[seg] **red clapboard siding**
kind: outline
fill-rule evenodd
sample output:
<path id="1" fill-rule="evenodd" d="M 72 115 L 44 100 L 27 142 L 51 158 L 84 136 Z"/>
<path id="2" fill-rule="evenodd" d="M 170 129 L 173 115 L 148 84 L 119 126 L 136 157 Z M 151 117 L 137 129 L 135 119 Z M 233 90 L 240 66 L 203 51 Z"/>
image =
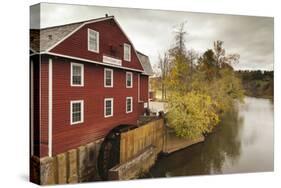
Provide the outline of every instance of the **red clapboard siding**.
<path id="1" fill-rule="evenodd" d="M 38 64 L 34 73 L 37 76 L 34 81 L 34 99 L 34 110 L 37 111 L 34 115 L 34 125 L 36 123 L 39 134 L 34 133 L 35 141 L 35 145 L 40 145 L 35 153 L 42 157 L 48 155 L 48 111 L 49 107 L 48 100 L 48 95 L 49 87 L 48 80 L 49 58 L 52 58 L 53 65 L 52 102 L 52 155 L 58 154 L 104 137 L 113 128 L 121 124 L 136 124 L 139 118 L 144 112 L 144 106 L 143 102 L 148 102 L 148 76 L 143 75 L 139 72 L 133 72 L 133 88 L 126 88 L 126 70 L 118 68 L 106 67 L 114 70 L 114 84 L 113 88 L 104 88 L 104 69 L 107 65 L 101 65 L 54 56 L 45 55 L 41 55 L 41 61 L 37 60 Z M 105 55 L 122 60 L 122 67 L 136 69 L 143 72 L 141 64 L 132 45 L 114 20 L 115 19 L 86 24 L 51 50 L 51 52 L 68 56 L 102 62 L 103 55 Z M 84 122 L 79 124 L 70 125 L 70 104 L 71 100 L 84 100 Z M 70 80 L 70 76 L 71 62 L 80 63 L 84 65 L 84 87 L 71 87 Z M 92 29 L 99 32 L 99 53 L 88 51 L 87 45 L 87 36 L 88 28 Z M 113 117 L 104 118 L 104 98 L 114 98 L 114 104 Z M 127 62 L 123 60 L 124 52 L 124 42 L 131 45 L 131 61 Z M 133 97 L 133 112 L 126 114 L 126 97 Z M 138 76 L 140 79 L 138 83 Z"/>
<path id="2" fill-rule="evenodd" d="M 115 58 L 122 59 L 122 66 L 125 67 L 143 70 L 143 69 L 137 57 L 137 55 L 133 49 L 132 45 L 116 23 L 113 19 L 109 19 L 111 20 L 107 20 L 94 23 L 87 24 L 85 25 L 50 51 L 55 53 L 87 59 L 102 62 L 103 55 L 113 56 Z M 99 32 L 99 53 L 88 51 L 87 42 L 87 36 L 88 28 L 92 29 Z M 127 62 L 123 60 L 124 49 L 123 45 L 124 43 L 131 44 L 131 62 Z M 115 52 L 116 53 L 112 53 L 111 45 Z"/>
<path id="3" fill-rule="evenodd" d="M 40 72 L 40 118 L 40 156 L 46 156 L 48 153 L 48 66 L 49 68 L 48 59 L 44 59 L 41 55 Z"/>
<path id="4" fill-rule="evenodd" d="M 133 71 L 133 88 L 126 88 L 126 70 L 114 68 L 114 84 L 113 88 L 104 88 L 104 70 L 105 66 L 90 63 L 86 63 L 63 58 L 52 57 L 53 61 L 53 133 L 52 137 L 53 141 L 53 154 L 57 154 L 104 137 L 111 129 L 121 124 L 136 124 L 139 117 L 144 112 L 143 103 L 138 103 L 138 73 Z M 84 123 L 73 125 L 70 124 L 70 100 L 84 100 Z M 80 63 L 84 64 L 84 87 L 70 87 L 70 74 L 71 62 Z M 104 98 L 108 98 L 114 98 L 114 117 L 104 118 Z M 133 97 L 133 112 L 128 114 L 126 112 L 126 97 L 131 96 Z M 42 76 L 44 82 L 46 77 L 45 65 L 48 58 L 43 58 L 45 62 L 42 63 Z M 44 108 L 48 109 L 44 102 L 42 104 L 42 116 L 45 112 Z M 42 92 L 49 93 L 45 90 L 46 84 L 42 84 Z M 45 122 L 46 115 L 43 115 L 41 124 Z M 141 86 L 146 92 L 147 90 L 146 86 Z M 47 134 L 41 138 L 45 141 Z M 146 75 L 140 77 L 145 80 Z M 44 99 L 48 99 L 48 97 L 44 95 Z M 143 96 L 143 100 L 148 97 Z M 40 131 L 46 131 L 44 128 Z"/>
<path id="5" fill-rule="evenodd" d="M 141 75 L 140 78 L 140 100 L 143 101 L 147 102 L 148 100 L 148 76 L 144 75 Z"/>

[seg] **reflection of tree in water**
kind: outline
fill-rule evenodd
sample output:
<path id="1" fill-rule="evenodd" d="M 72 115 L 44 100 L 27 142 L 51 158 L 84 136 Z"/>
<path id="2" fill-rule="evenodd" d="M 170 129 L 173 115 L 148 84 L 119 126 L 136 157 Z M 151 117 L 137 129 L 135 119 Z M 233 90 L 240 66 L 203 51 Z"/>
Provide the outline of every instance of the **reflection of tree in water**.
<path id="1" fill-rule="evenodd" d="M 238 114 L 238 109 L 234 109 L 225 115 L 222 120 L 213 133 L 206 137 L 205 142 L 192 146 L 186 149 L 182 150 L 163 158 L 157 162 L 154 168 L 151 169 L 151 173 L 153 177 L 173 176 L 190 175 L 194 175 L 213 174 L 222 173 L 222 168 L 227 158 L 234 165 L 240 155 L 241 147 L 240 135 L 240 131 L 243 119 L 239 119 Z"/>
<path id="2" fill-rule="evenodd" d="M 234 109 L 228 113 L 224 116 L 222 121 L 215 131 L 215 133 L 208 138 L 207 137 L 206 143 L 203 147 L 204 152 L 203 153 L 203 159 L 201 162 L 205 163 L 208 167 L 207 170 L 211 173 L 222 173 L 221 169 L 226 159 L 226 158 L 230 159 L 232 164 L 236 164 L 235 163 L 240 155 L 241 144 L 239 131 L 240 131 L 243 119 L 238 118 L 238 109 Z"/>

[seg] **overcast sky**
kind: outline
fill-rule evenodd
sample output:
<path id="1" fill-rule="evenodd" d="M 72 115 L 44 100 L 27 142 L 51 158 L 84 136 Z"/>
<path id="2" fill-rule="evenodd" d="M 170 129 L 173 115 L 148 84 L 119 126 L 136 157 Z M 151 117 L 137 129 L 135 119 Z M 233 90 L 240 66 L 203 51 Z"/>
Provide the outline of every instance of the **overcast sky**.
<path id="1" fill-rule="evenodd" d="M 273 70 L 274 50 L 274 37 L 273 39 L 274 22 L 273 18 L 262 17 L 239 16 L 182 12 L 137 9 L 117 8 L 90 6 L 85 6 L 58 4 L 51 4 L 45 3 L 41 5 L 41 21 L 39 26 L 39 8 L 35 6 L 31 8 L 31 28 L 41 28 L 102 17 L 107 13 L 109 15 L 114 15 L 119 23 L 133 43 L 136 49 L 149 56 L 152 64 L 156 64 L 158 60 L 158 54 L 163 52 L 171 47 L 176 26 L 182 22 L 186 21 L 187 41 L 186 43 L 187 49 L 193 49 L 200 53 L 202 53 L 208 49 L 212 48 L 213 41 L 218 40 L 222 40 L 227 53 L 236 53 L 240 54 L 240 63 L 234 66 L 235 69 L 262 70 Z"/>

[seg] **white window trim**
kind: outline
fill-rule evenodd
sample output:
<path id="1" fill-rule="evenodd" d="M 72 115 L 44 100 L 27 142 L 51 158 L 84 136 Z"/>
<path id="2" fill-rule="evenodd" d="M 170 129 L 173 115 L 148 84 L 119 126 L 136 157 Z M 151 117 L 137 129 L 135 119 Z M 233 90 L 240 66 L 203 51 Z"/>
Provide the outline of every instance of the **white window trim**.
<path id="1" fill-rule="evenodd" d="M 126 72 L 126 88 L 133 88 L 133 73 L 131 72 Z M 131 86 L 128 86 L 127 83 L 127 75 L 131 75 Z"/>
<path id="2" fill-rule="evenodd" d="M 140 100 L 140 74 L 138 74 L 138 102 L 142 102 Z"/>
<path id="3" fill-rule="evenodd" d="M 131 45 L 130 44 L 124 43 L 124 50 L 123 48 L 124 52 L 124 55 L 123 53 L 124 59 L 124 60 L 130 62 L 131 60 Z M 130 58 L 126 59 L 125 51 L 125 47 L 129 47 L 129 57 Z"/>
<path id="4" fill-rule="evenodd" d="M 133 111 L 133 97 L 126 97 L 126 113 L 132 113 Z M 127 111 L 127 100 L 130 99 L 131 99 L 131 110 L 129 111 Z"/>
<path id="5" fill-rule="evenodd" d="M 78 123 L 83 123 L 84 121 L 84 100 L 72 100 L 70 103 L 70 119 L 71 125 L 80 124 Z M 74 103 L 81 103 L 81 121 L 73 122 L 72 119 L 72 114 L 73 110 L 72 105 Z"/>
<path id="6" fill-rule="evenodd" d="M 104 87 L 107 88 L 113 88 L 114 76 L 114 74 L 113 69 L 105 68 L 104 69 Z M 106 71 L 110 71 L 111 73 L 111 85 L 106 85 Z"/>
<path id="7" fill-rule="evenodd" d="M 71 86 L 74 87 L 83 87 L 84 85 L 84 64 L 76 63 L 71 62 L 71 68 L 70 66 L 71 71 L 70 78 Z M 73 66 L 80 66 L 81 68 L 81 84 L 73 84 Z"/>
<path id="8" fill-rule="evenodd" d="M 89 51 L 97 53 L 99 53 L 99 32 L 92 29 L 88 28 L 87 36 L 87 40 L 88 50 Z M 90 49 L 90 32 L 95 32 L 97 35 L 97 50 Z"/>
<path id="9" fill-rule="evenodd" d="M 105 98 L 104 101 L 104 116 L 105 118 L 110 117 L 112 117 L 114 112 L 114 99 L 112 98 Z M 111 114 L 110 115 L 106 115 L 106 101 L 111 101 Z"/>

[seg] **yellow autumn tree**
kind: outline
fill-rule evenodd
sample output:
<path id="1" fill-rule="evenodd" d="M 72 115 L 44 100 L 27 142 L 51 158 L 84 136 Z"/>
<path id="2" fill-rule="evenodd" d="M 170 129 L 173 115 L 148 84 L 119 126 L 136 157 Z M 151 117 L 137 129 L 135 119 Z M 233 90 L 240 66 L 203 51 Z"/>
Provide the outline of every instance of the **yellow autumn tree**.
<path id="1" fill-rule="evenodd" d="M 182 95 L 174 91 L 169 97 L 168 102 L 169 111 L 167 116 L 169 124 L 175 131 L 178 136 L 187 138 L 191 139 L 195 139 L 201 136 L 205 133 L 210 133 L 213 129 L 219 122 L 219 117 L 216 111 L 216 103 L 212 100 L 210 96 L 192 91 L 187 93 L 186 95 Z"/>
<path id="2" fill-rule="evenodd" d="M 173 128 L 178 136 L 193 139 L 200 137 L 202 134 L 209 133 L 214 129 L 220 120 L 221 116 L 232 107 L 237 100 L 243 101 L 244 92 L 239 78 L 236 76 L 232 67 L 232 63 L 237 63 L 239 59 L 239 55 L 235 54 L 226 54 L 222 41 L 214 41 L 214 48 L 207 50 L 194 64 L 194 53 L 187 53 L 184 43 L 185 33 L 182 24 L 175 38 L 176 40 L 176 46 L 169 51 L 170 68 L 165 80 L 169 95 L 168 96 L 168 111 L 167 118 L 169 126 Z"/>

